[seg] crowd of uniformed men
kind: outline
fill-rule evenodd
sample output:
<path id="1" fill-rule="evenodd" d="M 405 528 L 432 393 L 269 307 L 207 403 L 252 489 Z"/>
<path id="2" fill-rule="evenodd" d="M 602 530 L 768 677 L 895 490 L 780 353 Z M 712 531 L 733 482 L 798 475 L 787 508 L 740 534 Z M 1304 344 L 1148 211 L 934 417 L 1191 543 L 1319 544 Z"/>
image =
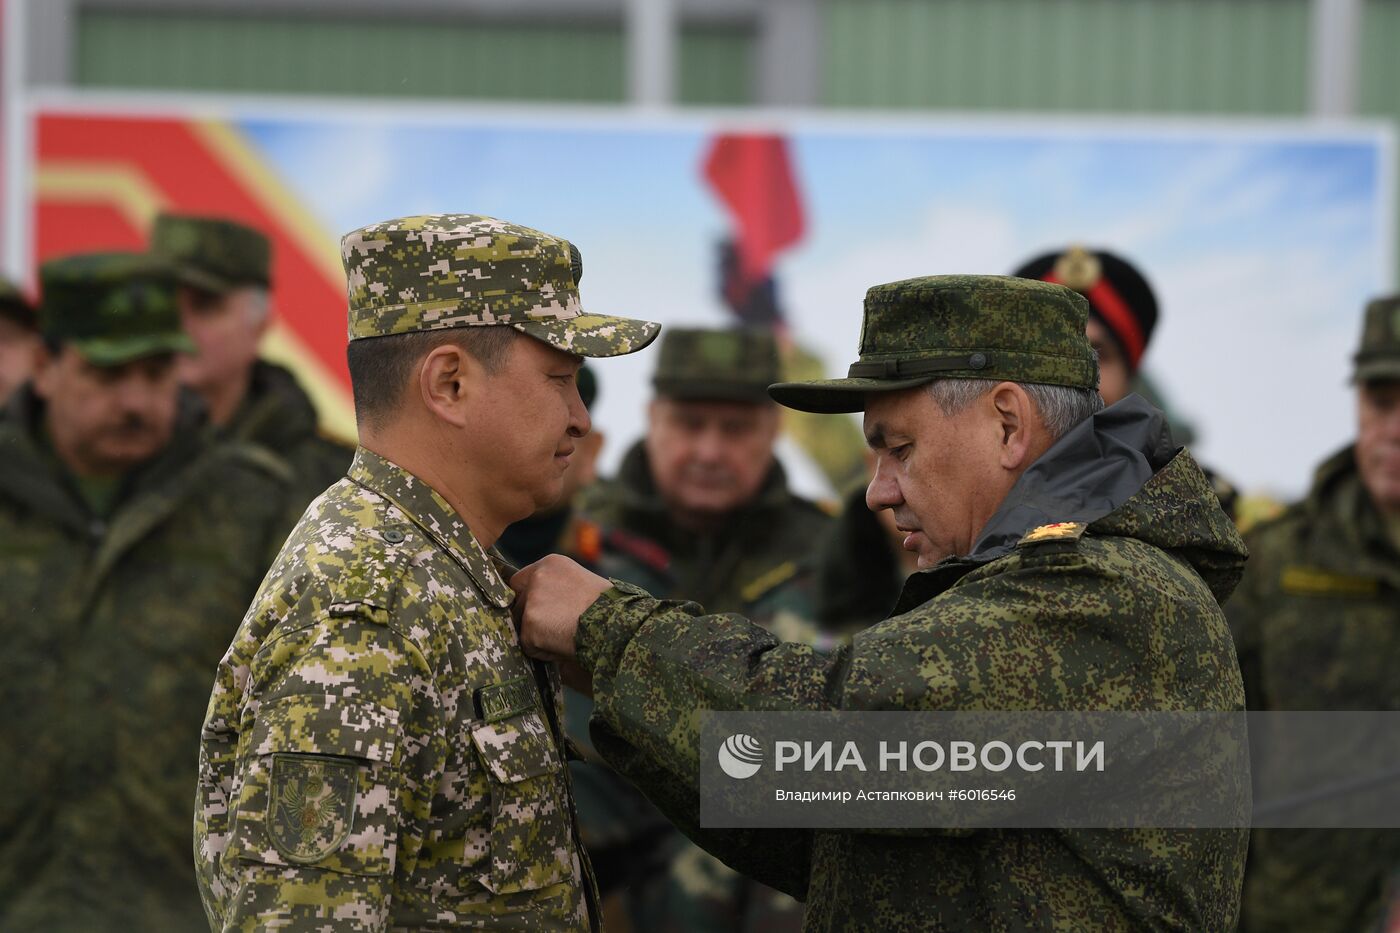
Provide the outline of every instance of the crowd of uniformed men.
<path id="1" fill-rule="evenodd" d="M 472 927 L 791 931 L 809 929 L 1165 929 L 1347 931 L 1400 930 L 1400 831 L 1255 831 L 1223 831 L 985 831 L 968 835 L 702 831 L 693 810 L 694 712 L 699 709 L 1400 709 L 1400 295 L 1323 313 L 1357 314 L 1356 442 L 1322 459 L 1307 497 L 1237 535 L 1233 489 L 1170 441 L 1160 414 L 1132 393 L 1159 314 L 1148 279 L 1119 255 L 1071 247 L 1025 262 L 1013 278 L 948 276 L 870 285 L 859 360 L 847 379 L 781 386 L 787 338 L 754 330 L 668 327 L 657 353 L 645 434 L 628 449 L 615 476 L 594 480 L 601 439 L 586 412 L 608 378 L 579 360 L 642 350 L 658 328 L 581 309 L 581 254 L 565 240 L 471 214 L 408 218 L 346 235 L 351 370 L 361 445 L 320 434 L 311 400 L 290 371 L 259 358 L 275 266 L 264 234 L 226 218 L 161 215 L 145 252 L 72 255 L 41 266 L 37 301 L 0 282 L 0 738 L 0 930 L 376 929 Z M 830 505 L 794 495 L 774 451 L 782 425 L 777 401 L 810 412 L 865 411 L 872 480 Z M 621 584 L 582 599 L 554 666 L 544 638 L 523 635 L 558 563 L 511 575 L 554 552 Z M 948 433 L 985 409 L 998 439 L 993 493 L 944 465 L 910 467 L 933 427 Z M 1074 463 L 1112 460 L 1113 479 L 1087 489 Z M 1063 633 L 1085 626 L 1091 603 L 1105 627 L 1090 650 Z M 934 525 L 954 513 L 977 516 L 941 548 Z M 1039 507 L 1024 475 L 1055 489 L 1058 515 Z M 1153 669 L 1156 641 L 1177 645 L 1170 678 Z M 1147 566 L 1158 589 L 1122 585 Z M 1048 682 L 1043 662 L 1079 667 Z"/>

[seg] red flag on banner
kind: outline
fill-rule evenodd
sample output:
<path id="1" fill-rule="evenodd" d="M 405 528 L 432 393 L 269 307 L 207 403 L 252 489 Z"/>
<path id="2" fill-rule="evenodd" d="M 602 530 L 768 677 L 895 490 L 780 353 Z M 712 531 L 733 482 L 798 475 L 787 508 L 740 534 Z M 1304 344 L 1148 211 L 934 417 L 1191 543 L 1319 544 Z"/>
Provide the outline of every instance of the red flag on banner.
<path id="1" fill-rule="evenodd" d="M 705 160 L 704 175 L 729 210 L 737 228 L 737 249 L 741 277 L 750 284 L 768 276 L 775 256 L 802 238 L 804 226 L 803 212 L 785 141 L 781 136 L 726 134 L 716 137 Z"/>

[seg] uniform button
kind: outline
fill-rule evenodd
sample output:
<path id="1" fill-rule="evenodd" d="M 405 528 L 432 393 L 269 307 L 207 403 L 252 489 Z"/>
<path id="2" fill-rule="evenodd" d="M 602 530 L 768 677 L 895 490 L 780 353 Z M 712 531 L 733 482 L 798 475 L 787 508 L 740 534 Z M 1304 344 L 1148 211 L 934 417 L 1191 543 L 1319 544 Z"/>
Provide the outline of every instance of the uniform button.
<path id="1" fill-rule="evenodd" d="M 969 359 L 969 364 L 972 369 L 977 370 L 984 368 L 987 364 L 987 359 L 985 355 L 979 352 L 971 355 Z"/>
<path id="2" fill-rule="evenodd" d="M 403 532 L 396 529 L 387 529 L 383 534 L 383 539 L 387 542 L 393 544 L 400 543 L 405 540 L 405 536 Z"/>

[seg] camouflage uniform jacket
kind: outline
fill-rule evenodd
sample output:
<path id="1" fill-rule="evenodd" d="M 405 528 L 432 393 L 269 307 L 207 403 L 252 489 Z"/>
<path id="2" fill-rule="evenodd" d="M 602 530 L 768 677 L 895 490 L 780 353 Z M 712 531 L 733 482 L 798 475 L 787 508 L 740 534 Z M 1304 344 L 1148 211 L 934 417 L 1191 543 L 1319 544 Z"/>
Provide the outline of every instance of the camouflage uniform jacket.
<path id="1" fill-rule="evenodd" d="M 43 406 L 26 388 L 15 395 L 0 422 L 0 626 L 6 645 L 0 656 L 0 746 L 7 750 L 0 774 L 0 930 L 77 931 L 192 930 L 204 924 L 190 856 L 189 802 L 196 777 L 195 750 L 210 681 L 246 607 L 296 516 L 286 508 L 286 473 L 260 449 L 205 445 L 201 409 L 191 394 L 183 399 L 173 439 L 163 452 L 129 477 L 111 515 L 93 516 L 39 436 Z"/>
<path id="2" fill-rule="evenodd" d="M 1228 608 L 1243 668 L 1249 707 L 1261 710 L 1400 710 L 1400 555 L 1362 484 L 1351 447 L 1323 462 L 1308 496 L 1273 520 L 1257 526 L 1248 537 L 1252 558 L 1241 586 Z M 1400 831 L 1259 830 L 1253 835 L 1242 928 L 1249 931 L 1306 929 L 1319 932 L 1370 929 L 1378 923 L 1386 867 L 1400 863 Z"/>
<path id="3" fill-rule="evenodd" d="M 781 610 L 805 620 L 812 619 L 813 549 L 832 522 L 822 508 L 789 492 L 782 467 L 776 462 L 752 503 L 738 510 L 720 530 L 709 534 L 695 534 L 676 525 L 654 484 L 644 445 L 639 442 L 626 454 L 616 478 L 587 489 L 579 509 L 585 519 L 598 525 L 601 548 L 595 564 L 598 573 L 633 583 L 663 597 L 692 599 L 718 611 L 736 611 L 766 622 Z"/>
<path id="4" fill-rule="evenodd" d="M 987 830 L 971 831 L 703 830 L 698 827 L 698 722 L 700 710 L 1241 710 L 1244 697 L 1230 635 L 1220 605 L 1240 578 L 1244 547 L 1189 453 L 1172 453 L 1158 413 L 1132 398 L 1072 430 L 1022 476 L 967 558 L 953 558 L 910 578 L 892 617 L 866 630 L 830 656 L 788 643 L 732 615 L 703 615 L 699 606 L 658 601 L 623 583 L 606 592 L 582 617 L 576 639 L 580 662 L 592 672 L 596 704 L 594 744 L 694 839 L 734 867 L 806 901 L 809 930 L 1229 930 L 1235 921 L 1246 846 L 1245 830 Z M 1032 542 L 1026 530 L 1057 518 L 1084 523 L 1075 541 Z"/>
<path id="5" fill-rule="evenodd" d="M 221 436 L 239 441 L 259 444 L 285 461 L 294 475 L 295 493 L 305 505 L 346 474 L 354 452 L 353 447 L 319 433 L 316 412 L 309 398 L 292 373 L 283 367 L 260 360 L 255 363 L 247 396 L 230 423 L 221 430 Z"/>
<path id="6" fill-rule="evenodd" d="M 199 888 L 216 930 L 370 930 L 471 927 L 496 924 L 518 929 L 588 929 L 592 874 L 577 844 L 572 798 L 557 726 L 560 714 L 557 674 L 521 653 L 508 609 L 514 597 L 494 563 L 446 501 L 422 481 L 369 451 L 359 449 L 348 476 L 311 504 L 272 567 L 219 668 L 204 724 L 195 825 Z"/>

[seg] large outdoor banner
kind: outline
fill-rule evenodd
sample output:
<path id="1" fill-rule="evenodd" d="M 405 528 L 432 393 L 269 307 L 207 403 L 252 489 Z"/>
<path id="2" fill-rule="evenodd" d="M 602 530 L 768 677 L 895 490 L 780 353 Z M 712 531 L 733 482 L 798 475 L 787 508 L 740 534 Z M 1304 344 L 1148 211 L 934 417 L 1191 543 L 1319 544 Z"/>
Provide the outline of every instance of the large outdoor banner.
<path id="1" fill-rule="evenodd" d="M 518 111 L 68 99 L 42 102 L 33 123 L 33 228 L 20 231 L 36 261 L 74 250 L 141 246 L 152 217 L 163 209 L 228 215 L 258 225 L 275 241 L 277 326 L 268 352 L 294 362 L 310 384 L 330 430 L 352 433 L 344 359 L 344 284 L 338 257 L 338 236 L 360 225 L 406 214 L 449 211 L 491 214 L 572 238 L 582 250 L 584 308 L 681 324 L 774 326 L 791 349 L 794 367 L 841 373 L 856 358 L 863 292 L 872 284 L 912 276 L 957 272 L 1006 274 L 1035 253 L 1072 244 L 1111 249 L 1139 264 L 1156 289 L 1162 313 L 1145 366 L 1173 409 L 1195 427 L 1197 455 L 1245 488 L 1287 495 L 1302 492 L 1311 465 L 1354 433 L 1348 370 L 1365 300 L 1393 286 L 1393 142 L 1378 126 L 1257 125 L 788 117 L 642 117 L 611 111 Z M 654 352 L 600 364 L 601 393 L 593 418 L 608 435 L 605 469 L 641 432 Z M 854 421 L 833 431 L 800 423 L 784 453 L 806 491 L 852 476 Z"/>

